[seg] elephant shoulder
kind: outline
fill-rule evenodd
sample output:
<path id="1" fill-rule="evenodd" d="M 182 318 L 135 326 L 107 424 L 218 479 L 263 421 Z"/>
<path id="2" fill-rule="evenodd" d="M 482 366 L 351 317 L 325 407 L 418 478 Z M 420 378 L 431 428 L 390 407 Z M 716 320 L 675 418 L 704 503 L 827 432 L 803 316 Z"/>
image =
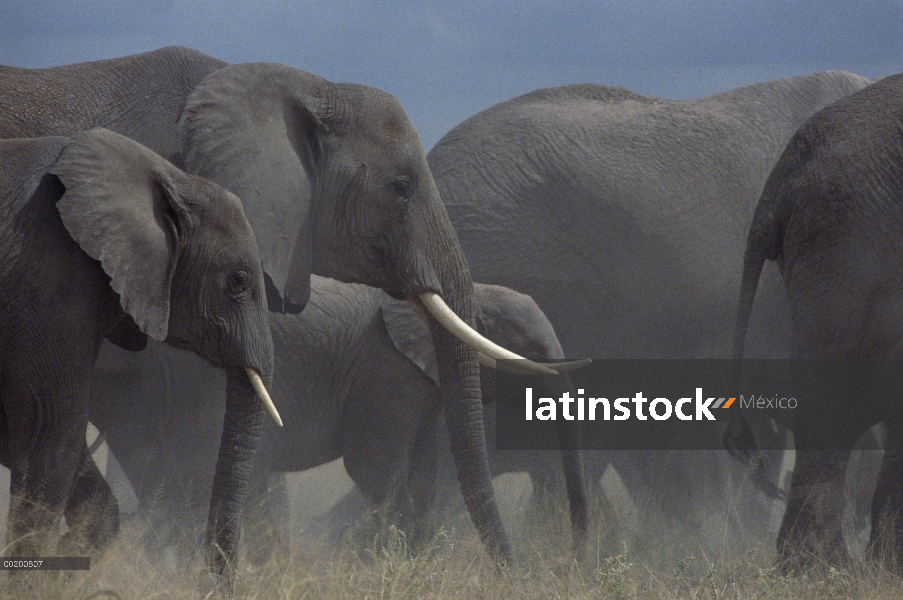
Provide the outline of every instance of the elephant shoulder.
<path id="1" fill-rule="evenodd" d="M 395 348 L 410 360 L 438 386 L 439 382 L 438 369 L 430 330 L 415 313 L 407 301 L 396 300 L 382 293 L 381 314 L 389 336 Z"/>
<path id="2" fill-rule="evenodd" d="M 142 57 L 180 63 L 186 66 L 201 68 L 209 72 L 228 66 L 227 62 L 221 60 L 194 49 L 182 46 L 174 45 L 165 47 L 137 55 L 135 57 Z"/>
<path id="3" fill-rule="evenodd" d="M 0 193 L 7 208 L 12 208 L 13 203 L 27 201 L 37 188 L 41 180 L 52 167 L 60 153 L 69 141 L 67 137 L 44 137 L 42 138 L 29 138 L 0 140 L 0 180 L 3 184 Z"/>
<path id="4" fill-rule="evenodd" d="M 604 103 L 616 103 L 628 101 L 647 103 L 656 103 L 662 101 L 657 98 L 640 94 L 621 87 L 590 83 L 583 83 L 536 90 L 515 98 L 501 104 L 512 106 L 521 104 L 559 102 L 571 100 L 589 100 Z"/>
<path id="5" fill-rule="evenodd" d="M 649 105 L 658 104 L 665 101 L 658 98 L 642 95 L 621 87 L 590 83 L 585 83 L 548 88 L 541 88 L 495 105 L 475 115 L 463 123 L 459 127 L 471 127 L 498 120 L 510 119 L 514 115 L 522 114 L 533 115 L 537 110 L 541 112 L 552 111 L 564 118 L 571 110 L 556 110 L 556 107 L 574 105 L 585 106 L 589 103 L 596 105 L 616 105 L 628 102 Z"/>

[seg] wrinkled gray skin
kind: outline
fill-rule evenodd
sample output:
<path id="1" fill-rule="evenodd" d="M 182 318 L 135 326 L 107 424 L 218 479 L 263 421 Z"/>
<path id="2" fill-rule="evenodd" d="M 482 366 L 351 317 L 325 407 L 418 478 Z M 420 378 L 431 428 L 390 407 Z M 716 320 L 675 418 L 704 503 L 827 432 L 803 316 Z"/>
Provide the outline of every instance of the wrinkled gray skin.
<path id="1" fill-rule="evenodd" d="M 775 261 L 783 277 L 803 358 L 841 358 L 860 359 L 903 358 L 903 268 L 899 260 L 903 235 L 903 133 L 903 75 L 886 78 L 818 112 L 795 134 L 768 179 L 750 228 L 746 250 L 737 327 L 737 352 L 742 353 L 749 315 L 764 261 Z M 779 563 L 786 572 L 820 564 L 843 565 L 849 560 L 840 527 L 843 504 L 843 483 L 852 445 L 865 430 L 883 419 L 888 428 L 888 441 L 872 503 L 872 530 L 868 553 L 876 557 L 886 550 L 889 566 L 899 571 L 903 555 L 903 456 L 900 452 L 901 411 L 877 408 L 848 388 L 818 402 L 813 415 L 804 406 L 794 420 L 797 461 L 777 546 Z M 834 434 L 843 442 L 836 451 L 811 451 L 813 436 Z"/>
<path id="2" fill-rule="evenodd" d="M 256 469 L 256 488 L 263 495 L 269 473 L 301 471 L 344 457 L 344 466 L 373 508 L 385 507 L 391 521 L 403 528 L 414 545 L 432 539 L 435 523 L 430 514 L 439 462 L 454 470 L 449 458 L 439 457 L 436 426 L 442 406 L 437 367 L 429 331 L 406 302 L 393 300 L 377 289 L 312 277 L 312 298 L 302 315 L 271 315 L 277 366 L 271 392 L 285 422 L 284 428 L 266 426 Z M 162 345 L 152 345 L 143 353 L 130 353 L 106 344 L 92 376 L 90 420 L 98 427 L 133 485 L 144 513 L 150 516 L 155 534 L 164 542 L 183 536 L 197 520 L 212 486 L 207 474 L 215 457 L 222 406 L 217 400 L 222 376 L 199 361 L 164 351 Z M 479 330 L 522 355 L 538 359 L 559 359 L 563 356 L 551 325 L 529 297 L 501 287 L 474 285 Z M 555 454 L 559 479 L 562 467 L 571 505 L 574 545 L 581 552 L 586 538 L 586 502 L 579 451 Z M 493 401 L 494 387 L 487 382 L 483 397 Z M 259 540 L 249 542 L 256 547 L 273 547 Z M 121 403 L 122 395 L 141 401 Z M 274 528 L 276 533 L 287 531 L 285 523 Z M 564 430 L 562 436 L 580 435 Z"/>
<path id="3" fill-rule="evenodd" d="M 108 540 L 118 529 L 118 509 L 112 496 L 95 482 L 98 473 L 84 443 L 88 417 L 88 376 L 105 337 L 133 350 L 145 346 L 148 336 L 195 353 L 228 384 L 228 399 L 218 423 L 225 421 L 224 448 L 209 466 L 215 481 L 210 517 L 220 524 L 213 541 L 226 552 L 236 541 L 240 505 L 247 494 L 255 446 L 266 414 L 244 370 L 254 368 L 269 385 L 273 370 L 273 350 L 259 250 L 239 198 L 206 180 L 186 174 L 155 154 L 124 137 L 98 127 L 71 140 L 59 137 L 0 141 L 0 290 L 0 462 L 11 470 L 8 536 L 13 556 L 37 556 L 52 551 L 52 533 L 63 513 L 72 526 L 60 554 L 83 552 Z M 83 510 L 94 511 L 95 519 L 80 519 Z"/>
<path id="4" fill-rule="evenodd" d="M 307 72 L 267 62 L 231 65 L 189 49 L 172 47 L 112 60 L 33 70 L 0 66 L 0 137 L 67 135 L 98 124 L 132 137 L 192 173 L 207 177 L 241 197 L 249 220 L 258 237 L 271 311 L 299 312 L 308 299 L 310 273 L 382 288 L 396 298 L 411 297 L 426 291 L 437 292 L 465 322 L 474 325 L 472 284 L 463 254 L 436 189 L 417 134 L 394 97 L 380 90 L 352 84 L 333 84 Z M 510 559 L 510 549 L 496 505 L 487 462 L 480 395 L 479 369 L 475 353 L 430 319 L 458 477 L 470 514 L 490 555 L 502 563 Z M 213 569 L 222 571 L 231 556 L 212 555 Z M 210 520 L 208 541 L 220 525 Z"/>
<path id="5" fill-rule="evenodd" d="M 759 195 L 772 168 L 795 130 L 816 110 L 869 84 L 864 77 L 832 71 L 755 85 L 692 101 L 674 101 L 644 96 L 619 88 L 590 84 L 539 90 L 486 109 L 451 130 L 428 154 L 429 163 L 476 280 L 507 286 L 529 294 L 549 317 L 569 358 L 730 358 L 731 336 L 746 236 Z M 719 452 L 612 453 L 615 468 L 640 504 L 649 540 L 655 540 L 665 518 L 685 533 L 674 538 L 692 540 L 731 504 L 724 496 L 746 476 Z M 792 328 L 776 268 L 766 272 L 750 330 L 750 356 L 775 358 L 793 356 Z M 740 508 L 754 533 L 765 520 L 760 508 Z M 742 526 L 729 535 L 734 542 L 744 539 Z"/>

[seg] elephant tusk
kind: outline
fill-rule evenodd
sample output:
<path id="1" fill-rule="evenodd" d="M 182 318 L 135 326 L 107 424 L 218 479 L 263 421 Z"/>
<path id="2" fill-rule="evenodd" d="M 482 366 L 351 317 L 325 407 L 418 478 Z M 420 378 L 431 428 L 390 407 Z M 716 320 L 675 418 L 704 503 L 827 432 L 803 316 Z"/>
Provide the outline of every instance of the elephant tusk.
<path id="1" fill-rule="evenodd" d="M 484 365 L 493 369 L 498 369 L 499 366 L 496 360 L 478 351 L 477 354 L 477 358 L 478 362 Z"/>
<path id="2" fill-rule="evenodd" d="M 104 443 L 105 439 L 105 435 L 101 432 L 100 432 L 92 443 L 88 448 L 89 455 L 93 455 L 100 447 Z"/>
<path id="3" fill-rule="evenodd" d="M 526 359 L 492 342 L 475 331 L 456 315 L 438 294 L 431 292 L 423 292 L 417 296 L 429 312 L 450 332 L 467 345 L 495 360 L 521 360 L 524 370 L 532 374 L 557 376 L 558 372 L 553 369 Z"/>
<path id="4" fill-rule="evenodd" d="M 552 363 L 550 366 L 560 373 L 568 372 L 580 369 L 592 363 L 592 359 L 588 358 L 574 361 L 556 363 Z"/>
<path id="5" fill-rule="evenodd" d="M 274 404 L 267 391 L 260 375 L 253 369 L 246 367 L 246 371 L 253 387 L 266 408 L 270 415 L 277 424 L 282 427 L 283 423 L 279 414 Z"/>
<path id="6" fill-rule="evenodd" d="M 509 364 L 499 363 L 494 359 L 478 351 L 477 356 L 477 361 L 486 366 L 491 368 L 519 374 L 533 374 L 525 369 L 517 369 L 514 364 Z M 551 368 L 555 370 L 560 374 L 566 372 L 577 370 L 591 364 L 592 359 L 584 359 L 575 361 L 554 363 L 545 363 L 537 362 L 537 364 Z"/>
<path id="7" fill-rule="evenodd" d="M 477 351 L 477 358 L 478 362 L 492 369 L 498 369 L 518 374 L 533 374 L 525 369 L 518 369 L 511 366 L 501 365 L 493 358 L 479 351 Z M 408 301 L 415 313 L 426 326 L 429 327 L 429 320 L 422 304 L 413 298 L 409 298 Z M 554 368 L 558 369 L 559 365 L 557 363 Z M 563 365 L 570 363 L 560 363 Z"/>

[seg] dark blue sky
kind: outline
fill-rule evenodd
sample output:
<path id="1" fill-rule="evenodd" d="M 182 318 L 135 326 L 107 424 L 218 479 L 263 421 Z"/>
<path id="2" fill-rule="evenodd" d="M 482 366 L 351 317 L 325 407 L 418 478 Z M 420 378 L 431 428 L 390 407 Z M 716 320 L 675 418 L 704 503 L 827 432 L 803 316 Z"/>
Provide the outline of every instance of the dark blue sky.
<path id="1" fill-rule="evenodd" d="M 867 1 L 831 0 L 807 2 L 752 0 L 541 2 L 530 0 L 485 3 L 468 0 L 441 4 L 400 0 L 369 2 L 310 0 L 4 0 L 0 5 L 0 64 L 37 67 L 119 56 L 173 44 L 186 45 L 231 62 L 274 61 L 307 70 L 335 81 L 359 82 L 382 88 L 399 97 L 428 149 L 452 126 L 485 107 L 540 87 L 586 82 L 620 85 L 642 93 L 671 98 L 693 98 L 760 81 L 833 68 L 845 69 L 873 78 L 903 71 L 903 1 Z"/>

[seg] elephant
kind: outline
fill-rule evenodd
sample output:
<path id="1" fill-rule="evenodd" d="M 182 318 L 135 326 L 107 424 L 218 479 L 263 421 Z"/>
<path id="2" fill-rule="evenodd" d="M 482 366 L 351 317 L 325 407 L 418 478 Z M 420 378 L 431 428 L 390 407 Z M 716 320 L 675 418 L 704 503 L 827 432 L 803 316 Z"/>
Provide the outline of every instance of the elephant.
<path id="1" fill-rule="evenodd" d="M 104 338 L 135 351 L 152 339 L 194 354 L 224 376 L 227 387 L 221 448 L 210 468 L 214 474 L 210 519 L 219 524 L 212 542 L 225 553 L 233 545 L 267 406 L 275 420 L 279 416 L 262 386 L 270 384 L 274 366 L 262 264 L 253 232 L 237 197 L 209 181 L 183 172 L 132 139 L 95 127 L 73 138 L 55 137 L 0 140 L 0 200 L 4 217 L 0 232 L 0 461 L 10 469 L 9 550 L 14 556 L 40 556 L 54 540 L 53 531 L 63 513 L 74 524 L 90 501 L 100 516 L 77 535 L 74 527 L 63 541 L 64 549 L 89 551 L 118 530 L 118 510 L 111 495 L 91 482 L 98 474 L 84 441 L 88 420 L 88 379 Z"/>
<path id="2" fill-rule="evenodd" d="M 361 85 L 330 82 L 310 73 L 273 63 L 229 64 L 185 47 L 168 47 L 143 54 L 45 69 L 0 68 L 0 137 L 68 135 L 97 124 L 129 136 L 191 173 L 207 177 L 240 197 L 259 243 L 270 310 L 278 312 L 299 313 L 308 300 L 311 274 L 378 287 L 429 312 L 453 454 L 467 508 L 490 556 L 500 564 L 510 561 L 511 549 L 497 510 L 486 456 L 476 347 L 490 361 L 513 356 L 474 333 L 473 285 L 463 252 L 440 199 L 417 134 L 397 100 L 386 92 Z M 211 559 L 213 570 L 220 573 L 233 557 L 215 554 Z M 546 366 L 522 363 L 536 373 L 555 374 Z M 218 524 L 208 523 L 208 541 Z M 456 335 L 439 323 L 454 324 Z"/>
<path id="3" fill-rule="evenodd" d="M 553 324 L 567 356 L 602 358 L 730 358 L 736 294 L 740 281 L 744 239 L 766 179 L 794 131 L 816 110 L 869 84 L 867 79 L 838 70 L 756 84 L 689 102 L 661 99 L 606 85 L 584 84 L 537 90 L 486 109 L 453 128 L 427 154 L 429 164 L 476 281 L 511 287 L 532 296 Z M 728 490 L 747 476 L 720 452 L 672 452 L 656 454 L 643 451 L 608 454 L 633 496 L 648 499 L 648 508 L 641 517 L 648 531 L 640 538 L 654 540 L 667 520 L 685 533 L 674 537 L 688 540 L 730 506 Z M 767 270 L 750 330 L 750 355 L 765 358 L 791 357 L 796 351 L 789 311 L 776 269 Z M 771 505 L 749 497 L 756 505 L 738 511 L 755 533 Z M 720 443 L 720 429 L 712 429 L 713 444 Z"/>
<path id="4" fill-rule="evenodd" d="M 799 345 L 799 357 L 809 359 L 886 359 L 903 357 L 903 315 L 899 307 L 903 272 L 898 264 L 901 210 L 897 201 L 903 194 L 903 137 L 899 126 L 903 115 L 903 75 L 894 75 L 839 100 L 813 115 L 793 136 L 767 180 L 750 226 L 744 258 L 735 335 L 735 355 L 743 356 L 751 309 L 765 260 L 776 262 L 782 276 Z M 850 561 L 842 534 L 843 484 L 852 446 L 862 433 L 882 421 L 886 426 L 888 439 L 871 505 L 871 532 L 867 554 L 879 560 L 890 549 L 890 568 L 900 571 L 903 546 L 903 504 L 899 433 L 901 412 L 895 405 L 879 404 L 875 398 L 841 387 L 839 394 L 821 395 L 816 407 L 811 403 L 794 412 L 793 424 L 797 456 L 786 508 L 777 541 L 778 564 L 785 572 L 804 571 L 818 564 L 845 565 Z M 838 442 L 830 451 L 820 447 L 817 439 L 836 434 Z"/>
<path id="5" fill-rule="evenodd" d="M 436 464 L 448 462 L 439 457 L 436 426 L 443 407 L 438 370 L 429 331 L 407 303 L 392 299 L 378 289 L 312 276 L 312 299 L 300 315 L 271 314 L 276 366 L 271 392 L 285 419 L 285 427 L 265 427 L 255 471 L 255 485 L 263 507 L 270 473 L 303 471 L 343 457 L 345 468 L 373 509 L 387 507 L 388 516 L 406 532 L 413 548 L 429 541 L 436 531 L 429 513 L 435 492 Z M 90 421 L 97 427 L 132 484 L 144 514 L 149 515 L 158 543 L 176 543 L 198 519 L 212 482 L 204 477 L 216 455 L 217 425 L 223 407 L 215 401 L 222 376 L 191 356 L 164 352 L 158 343 L 142 353 L 128 353 L 107 343 L 102 350 L 91 380 Z M 531 298 L 506 288 L 474 284 L 478 327 L 520 353 L 542 360 L 562 359 L 562 352 L 551 326 Z M 580 555 L 586 543 L 587 512 L 580 451 L 564 448 L 557 463 L 563 471 L 571 509 L 573 548 Z M 484 381 L 483 399 L 491 403 L 495 398 L 491 377 Z M 560 436 L 566 441 L 580 435 L 565 421 Z M 118 400 L 123 395 L 142 400 L 126 404 Z M 255 547 L 273 547 L 259 540 L 248 542 Z M 287 530 L 283 524 L 270 533 Z"/>

